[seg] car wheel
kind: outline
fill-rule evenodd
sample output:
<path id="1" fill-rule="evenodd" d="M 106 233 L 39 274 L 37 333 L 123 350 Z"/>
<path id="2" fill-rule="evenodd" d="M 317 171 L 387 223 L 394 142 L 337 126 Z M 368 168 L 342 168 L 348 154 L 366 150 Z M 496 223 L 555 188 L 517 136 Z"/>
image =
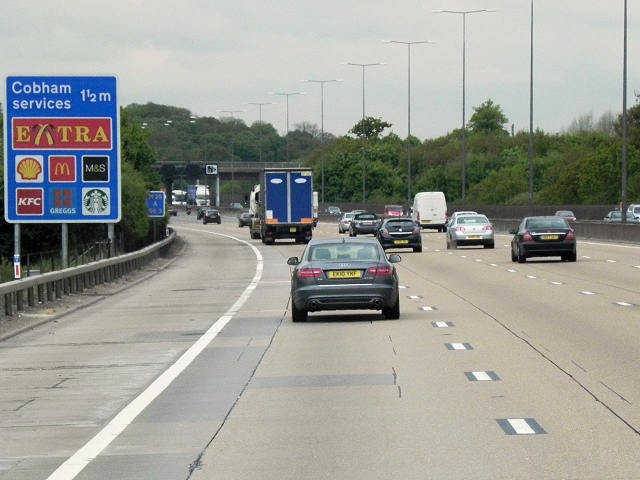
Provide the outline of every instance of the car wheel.
<path id="1" fill-rule="evenodd" d="M 422 246 L 417 246 L 419 247 L 413 247 L 413 252 L 418 253 L 422 252 Z"/>
<path id="2" fill-rule="evenodd" d="M 220 221 L 219 219 L 217 223 L 220 224 L 221 224 L 221 218 Z"/>
<path id="3" fill-rule="evenodd" d="M 569 255 L 568 260 L 570 262 L 576 262 L 577 260 L 577 252 L 575 251 Z"/>
<path id="4" fill-rule="evenodd" d="M 451 249 L 452 248 L 451 243 L 449 237 L 447 237 L 446 243 L 446 247 L 447 249 Z"/>
<path id="5" fill-rule="evenodd" d="M 456 241 L 452 240 L 451 241 L 451 248 L 453 249 L 457 249 L 458 247 L 458 245 Z"/>
<path id="6" fill-rule="evenodd" d="M 490 249 L 494 249 L 495 247 L 495 242 L 493 241 L 491 241 L 484 245 L 484 248 Z"/>
<path id="7" fill-rule="evenodd" d="M 384 308 L 382 309 L 382 313 L 385 317 L 387 319 L 392 320 L 399 319 L 400 317 L 400 298 L 399 293 L 396 301 L 394 305 L 388 308 Z"/>
<path id="8" fill-rule="evenodd" d="M 292 319 L 293 322 L 306 322 L 308 317 L 308 312 L 304 310 L 299 310 L 296 306 L 292 299 L 291 303 Z"/>
<path id="9" fill-rule="evenodd" d="M 516 262 L 517 260 L 516 254 L 514 253 L 513 246 L 511 248 L 511 260 L 512 262 Z"/>
<path id="10" fill-rule="evenodd" d="M 518 263 L 525 263 L 526 261 L 526 255 L 519 250 L 517 255 L 517 259 Z"/>

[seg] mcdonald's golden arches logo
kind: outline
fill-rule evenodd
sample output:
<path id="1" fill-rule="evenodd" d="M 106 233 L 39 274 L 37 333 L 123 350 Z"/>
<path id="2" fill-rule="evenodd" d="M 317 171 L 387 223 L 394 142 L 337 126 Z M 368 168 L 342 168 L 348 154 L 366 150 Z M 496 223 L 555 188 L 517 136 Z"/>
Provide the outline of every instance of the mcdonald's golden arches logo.
<path id="1" fill-rule="evenodd" d="M 70 183 L 75 182 L 77 177 L 76 170 L 76 157 L 71 155 L 67 156 L 49 156 L 49 182 L 66 182 Z"/>

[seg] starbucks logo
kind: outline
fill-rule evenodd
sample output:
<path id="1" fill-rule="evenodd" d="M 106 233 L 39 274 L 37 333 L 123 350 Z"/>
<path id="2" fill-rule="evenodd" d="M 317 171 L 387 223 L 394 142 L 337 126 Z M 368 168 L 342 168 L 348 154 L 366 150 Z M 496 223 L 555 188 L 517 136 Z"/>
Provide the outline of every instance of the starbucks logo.
<path id="1" fill-rule="evenodd" d="M 83 207 L 83 214 L 88 215 L 108 215 L 110 212 L 110 208 L 109 189 L 91 188 L 83 189 L 82 205 Z"/>

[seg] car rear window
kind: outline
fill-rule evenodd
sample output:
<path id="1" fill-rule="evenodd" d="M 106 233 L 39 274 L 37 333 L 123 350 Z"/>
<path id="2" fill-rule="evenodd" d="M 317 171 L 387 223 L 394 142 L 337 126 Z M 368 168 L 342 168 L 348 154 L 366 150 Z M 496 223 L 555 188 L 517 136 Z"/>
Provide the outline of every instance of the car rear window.
<path id="1" fill-rule="evenodd" d="M 527 222 L 527 229 L 556 229 L 560 228 L 561 229 L 568 228 L 566 221 L 559 219 L 535 219 Z"/>
<path id="2" fill-rule="evenodd" d="M 331 244 L 312 246 L 308 256 L 311 261 L 344 260 L 375 260 L 379 259 L 379 251 L 374 245 L 368 244 L 360 244 L 356 243 L 344 244 L 341 243 L 337 244 Z"/>
<path id="3" fill-rule="evenodd" d="M 466 216 L 461 216 L 456 219 L 457 223 L 460 224 L 488 224 L 489 222 L 488 218 L 484 216 L 472 216 L 464 215 Z"/>
<path id="4" fill-rule="evenodd" d="M 399 221 L 387 222 L 385 226 L 389 229 L 408 229 L 415 228 L 416 226 L 413 221 L 406 220 L 408 221 Z"/>
<path id="5" fill-rule="evenodd" d="M 377 218 L 375 214 L 357 214 L 355 217 L 356 220 L 374 220 Z"/>

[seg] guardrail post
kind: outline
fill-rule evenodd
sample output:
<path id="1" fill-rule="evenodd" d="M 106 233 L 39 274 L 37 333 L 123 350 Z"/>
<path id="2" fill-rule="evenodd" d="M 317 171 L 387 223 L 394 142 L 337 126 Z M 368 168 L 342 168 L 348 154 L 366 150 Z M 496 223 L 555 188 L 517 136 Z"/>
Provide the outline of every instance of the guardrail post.
<path id="1" fill-rule="evenodd" d="M 16 292 L 16 301 L 17 311 L 19 311 L 19 312 L 24 310 L 24 290 L 20 290 Z"/>
<path id="2" fill-rule="evenodd" d="M 5 308 L 5 312 L 6 316 L 13 316 L 13 295 L 12 293 L 8 293 L 4 295 Z"/>

